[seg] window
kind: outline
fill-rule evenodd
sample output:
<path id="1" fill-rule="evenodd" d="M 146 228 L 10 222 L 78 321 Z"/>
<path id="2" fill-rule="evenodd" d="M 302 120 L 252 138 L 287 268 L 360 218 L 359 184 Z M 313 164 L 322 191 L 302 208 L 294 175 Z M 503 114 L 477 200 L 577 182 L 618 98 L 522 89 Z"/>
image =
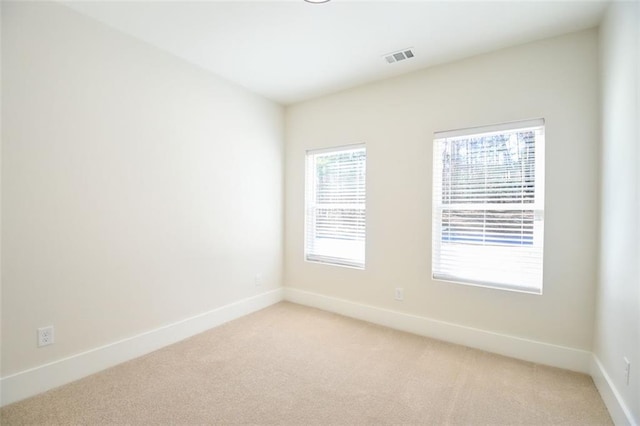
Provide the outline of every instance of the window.
<path id="1" fill-rule="evenodd" d="M 478 128 L 435 133 L 433 162 L 432 271 L 434 279 L 541 294 L 542 290 L 544 214 L 544 121 L 540 119 Z"/>
<path id="2" fill-rule="evenodd" d="M 366 232 L 365 216 L 366 186 L 365 182 L 366 170 L 366 150 L 364 146 L 359 145 L 327 150 L 308 151 L 306 155 L 306 179 L 305 202 L 306 212 L 305 235 L 305 260 L 364 269 L 365 264 L 365 242 Z"/>

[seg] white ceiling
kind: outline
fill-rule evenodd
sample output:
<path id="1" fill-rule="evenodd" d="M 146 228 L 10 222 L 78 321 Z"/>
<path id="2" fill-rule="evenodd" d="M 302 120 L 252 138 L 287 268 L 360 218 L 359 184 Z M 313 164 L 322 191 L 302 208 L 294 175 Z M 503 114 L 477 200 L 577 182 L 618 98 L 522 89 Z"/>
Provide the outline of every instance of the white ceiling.
<path id="1" fill-rule="evenodd" d="M 302 0 L 264 1 L 107 1 L 63 2 L 73 9 L 172 53 L 279 103 L 290 104 L 365 83 L 501 48 L 596 26 L 607 6 L 607 1 L 503 1 L 495 2 L 473 1 L 355 1 L 335 0 L 322 4 L 310 4 Z M 414 48 L 416 58 L 388 65 L 382 55 L 408 47 Z"/>

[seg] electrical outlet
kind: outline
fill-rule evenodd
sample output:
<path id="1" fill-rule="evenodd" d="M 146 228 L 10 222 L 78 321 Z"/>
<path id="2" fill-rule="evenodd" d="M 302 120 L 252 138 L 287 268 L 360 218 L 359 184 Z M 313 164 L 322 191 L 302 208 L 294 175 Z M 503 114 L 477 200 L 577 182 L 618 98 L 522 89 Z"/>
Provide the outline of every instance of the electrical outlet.
<path id="1" fill-rule="evenodd" d="M 261 287 L 263 281 L 262 274 L 257 273 L 259 274 L 255 274 L 254 281 L 255 288 L 256 287 Z"/>
<path id="2" fill-rule="evenodd" d="M 629 385 L 630 383 L 630 361 L 627 359 L 629 358 L 624 357 L 625 367 L 625 379 L 626 385 Z"/>
<path id="3" fill-rule="evenodd" d="M 403 301 L 404 299 L 404 293 L 403 288 L 395 288 L 395 300 L 399 301 Z"/>
<path id="4" fill-rule="evenodd" d="M 37 331 L 38 343 L 38 347 L 50 345 L 54 343 L 54 326 L 48 326 L 46 327 L 38 328 Z"/>

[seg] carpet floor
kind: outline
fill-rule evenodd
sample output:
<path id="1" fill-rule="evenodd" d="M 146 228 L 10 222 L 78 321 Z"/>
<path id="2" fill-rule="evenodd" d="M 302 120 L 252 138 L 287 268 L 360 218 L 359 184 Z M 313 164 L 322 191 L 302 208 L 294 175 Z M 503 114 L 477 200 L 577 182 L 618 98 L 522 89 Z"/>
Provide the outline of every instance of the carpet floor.
<path id="1" fill-rule="evenodd" d="M 590 376 L 517 360 L 406 333 L 287 302 L 282 302 L 160 350 L 26 400 L 9 405 L 0 410 L 1 425 L 46 424 L 98 425 L 103 424 L 330 424 L 335 425 L 354 424 L 504 425 L 531 424 L 611 425 L 611 420 Z"/>

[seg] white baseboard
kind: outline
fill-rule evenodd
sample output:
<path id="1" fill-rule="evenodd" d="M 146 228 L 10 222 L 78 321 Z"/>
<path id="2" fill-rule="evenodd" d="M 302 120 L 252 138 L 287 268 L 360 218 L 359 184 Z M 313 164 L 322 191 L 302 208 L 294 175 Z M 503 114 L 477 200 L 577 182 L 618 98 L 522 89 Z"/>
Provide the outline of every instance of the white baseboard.
<path id="1" fill-rule="evenodd" d="M 123 362 L 130 360 L 192 336 L 232 320 L 267 307 L 283 300 L 283 289 L 279 288 L 217 308 L 207 312 L 128 338 L 40 366 L 16 373 L 0 379 L 1 393 L 2 397 L 1 406 L 15 402 L 95 373 Z"/>
<path id="2" fill-rule="evenodd" d="M 0 379 L 1 407 L 95 373 L 118 364 L 138 357 L 284 300 L 317 308 L 408 332 L 537 363 L 591 374 L 616 424 L 634 424 L 628 411 L 598 360 L 590 352 L 506 335 L 385 309 L 291 288 L 281 288 L 238 301 L 192 317 L 119 341 L 40 366 L 10 375 Z"/>
<path id="3" fill-rule="evenodd" d="M 396 329 L 424 336 L 479 349 L 489 352 L 546 365 L 589 374 L 590 370 L 591 352 L 507 335 L 399 312 L 362 304 L 292 288 L 284 288 L 284 299 L 291 302 L 313 307 Z"/>
<path id="4" fill-rule="evenodd" d="M 624 402 L 609 376 L 598 358 L 592 354 L 591 365 L 591 375 L 598 390 L 615 424 L 619 426 L 625 425 L 638 426 L 638 419 L 634 420 L 631 412 Z"/>

